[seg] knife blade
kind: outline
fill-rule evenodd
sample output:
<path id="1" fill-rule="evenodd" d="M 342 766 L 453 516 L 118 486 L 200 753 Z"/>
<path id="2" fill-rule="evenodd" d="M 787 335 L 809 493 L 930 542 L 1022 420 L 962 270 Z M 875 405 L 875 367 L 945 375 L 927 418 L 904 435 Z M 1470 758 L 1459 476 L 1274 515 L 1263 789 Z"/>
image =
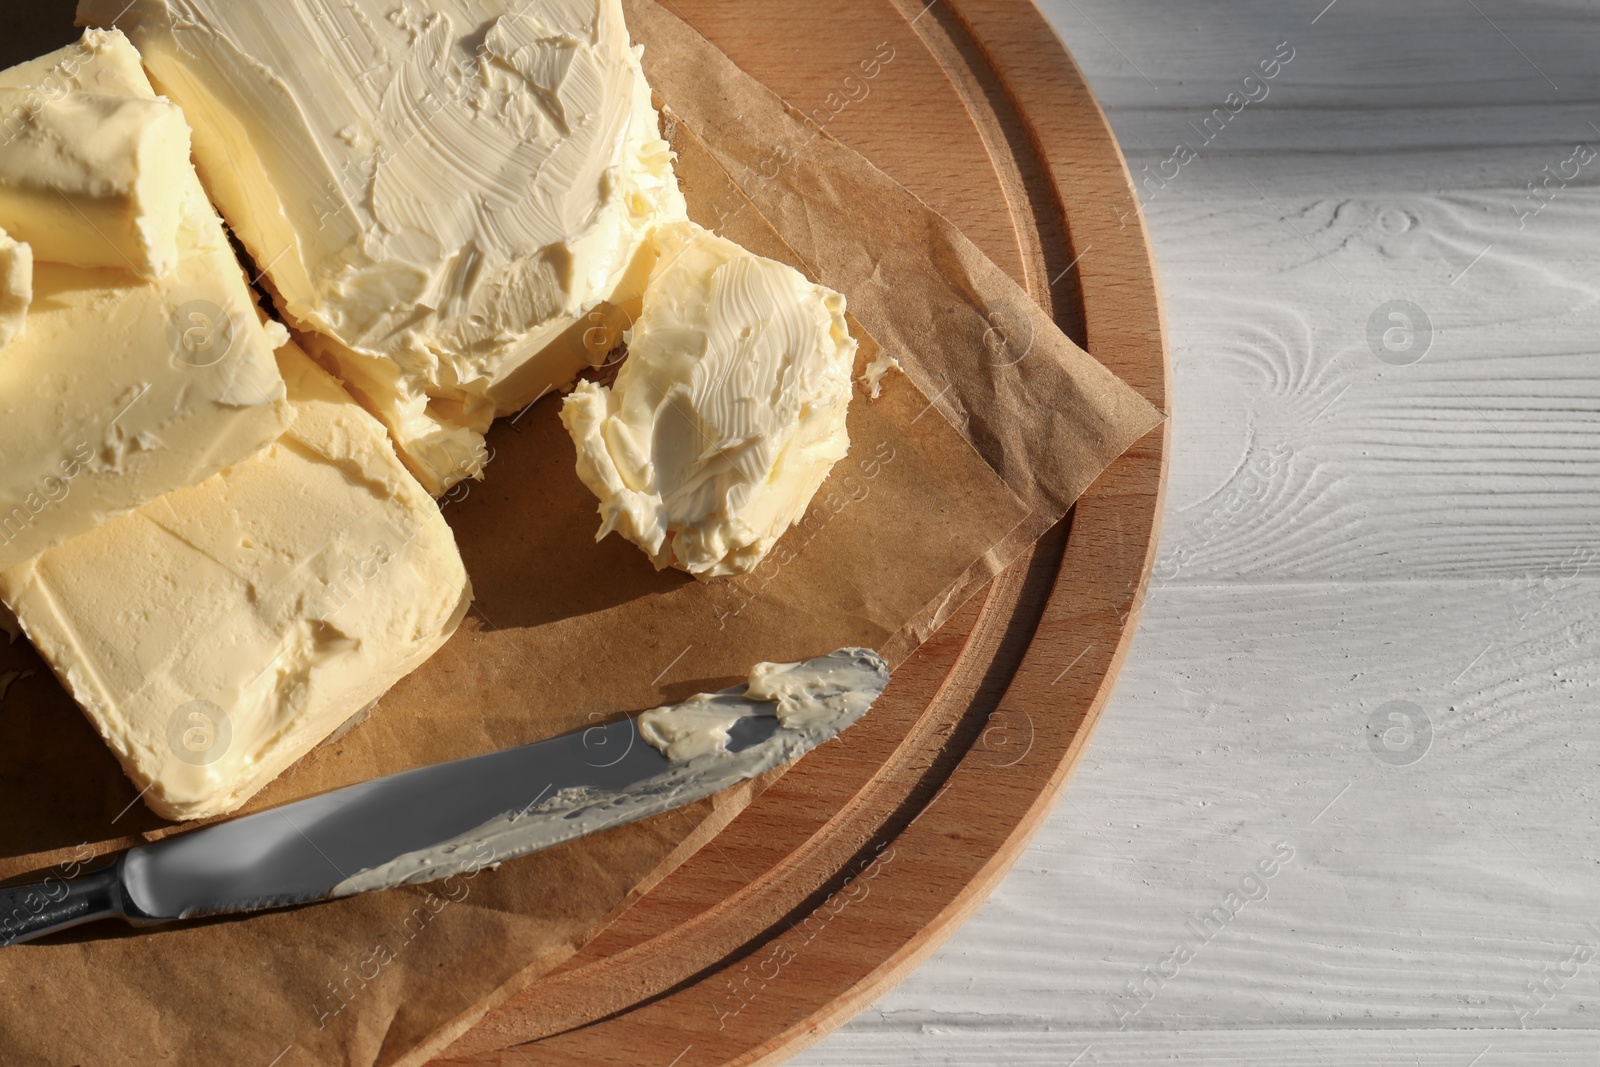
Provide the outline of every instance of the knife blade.
<path id="1" fill-rule="evenodd" d="M 98 919 L 118 916 L 137 926 L 299 905 L 477 871 L 575 838 L 665 812 L 706 797 L 801 756 L 837 735 L 864 714 L 888 684 L 888 665 L 870 649 L 849 648 L 797 664 L 780 665 L 754 697 L 745 685 L 517 748 L 398 773 L 132 848 L 103 869 L 79 876 L 0 888 L 0 946 L 16 944 Z M 717 743 L 687 759 L 670 759 L 641 737 L 640 719 L 686 710 L 719 730 Z"/>

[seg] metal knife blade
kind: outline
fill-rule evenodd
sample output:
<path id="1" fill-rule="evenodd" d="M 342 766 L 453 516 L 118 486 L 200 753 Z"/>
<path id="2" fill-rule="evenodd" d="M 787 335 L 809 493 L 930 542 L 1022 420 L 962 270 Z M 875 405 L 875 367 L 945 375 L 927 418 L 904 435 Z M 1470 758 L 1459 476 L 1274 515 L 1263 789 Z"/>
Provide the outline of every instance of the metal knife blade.
<path id="1" fill-rule="evenodd" d="M 885 662 L 873 651 L 851 647 L 791 667 L 795 678 L 815 679 L 830 714 L 780 720 L 778 701 L 751 699 L 742 685 L 700 699 L 696 709 L 727 717 L 727 750 L 673 761 L 642 739 L 634 717 L 517 748 L 399 773 L 134 848 L 106 868 L 79 878 L 0 888 L 0 945 L 18 943 L 99 918 L 120 916 L 137 925 L 289 906 L 437 879 L 490 866 L 597 831 L 642 819 L 703 798 L 809 752 L 855 722 L 882 693 L 890 677 Z"/>

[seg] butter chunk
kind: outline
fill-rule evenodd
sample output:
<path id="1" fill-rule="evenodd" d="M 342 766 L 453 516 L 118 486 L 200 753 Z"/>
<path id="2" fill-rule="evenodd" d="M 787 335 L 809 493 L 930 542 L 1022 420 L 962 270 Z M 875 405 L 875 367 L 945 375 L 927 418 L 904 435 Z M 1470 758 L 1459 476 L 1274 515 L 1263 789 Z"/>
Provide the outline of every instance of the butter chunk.
<path id="1" fill-rule="evenodd" d="M 87 29 L 76 43 L 0 72 L 0 89 L 23 89 L 37 94 L 40 100 L 58 100 L 76 92 L 151 100 L 158 98 L 132 44 L 120 30 Z M 183 168 L 175 183 L 182 205 L 177 238 L 181 253 L 193 250 L 232 252 L 232 244 L 192 164 Z"/>
<path id="2" fill-rule="evenodd" d="M 24 331 L 27 312 L 32 300 L 33 255 L 30 246 L 11 237 L 4 230 L 0 230 L 0 350 Z"/>
<path id="3" fill-rule="evenodd" d="M 689 222 L 659 230 L 660 258 L 649 283 L 624 363 L 612 388 L 582 381 L 564 403 L 562 418 L 577 447 L 577 474 L 600 500 L 601 537 L 615 530 L 644 550 L 659 569 L 670 565 L 704 578 L 754 570 L 785 530 L 800 519 L 834 464 L 849 451 L 846 423 L 857 344 L 848 332 L 843 296 L 809 281 L 792 267 L 758 256 Z"/>
<path id="4" fill-rule="evenodd" d="M 192 126 L 195 159 L 214 201 L 265 274 L 287 323 L 303 334 L 308 352 L 338 375 L 389 428 L 404 460 L 435 495 L 480 472 L 487 456 L 482 437 L 494 417 L 513 413 L 603 360 L 620 333 L 618 309 L 635 305 L 650 263 L 641 254 L 655 225 L 688 217 L 620 0 L 433 0 L 422 8 L 390 0 L 356 0 L 333 6 L 311 0 L 80 0 L 79 22 L 124 27 L 160 89 L 182 106 Z"/>
<path id="5" fill-rule="evenodd" d="M 231 812 L 433 654 L 456 629 L 471 601 L 470 585 L 452 534 L 434 502 L 398 460 L 383 428 L 292 343 L 277 354 L 297 416 L 290 431 L 269 449 L 199 485 L 179 491 L 0 575 L 0 594 L 40 652 L 87 713 L 151 808 L 167 819 L 192 819 Z"/>
<path id="6" fill-rule="evenodd" d="M 183 208 L 183 174 L 190 169 L 189 129 L 179 109 L 170 101 L 76 91 L 50 94 L 34 89 L 0 89 L 0 226 L 30 245 L 40 260 L 86 267 L 111 267 L 130 270 L 147 279 L 161 279 L 173 269 L 178 257 L 178 231 Z"/>
<path id="7" fill-rule="evenodd" d="M 280 325 L 265 323 L 219 219 L 206 200 L 192 167 L 186 166 L 175 183 L 183 207 L 178 226 L 179 258 L 164 278 L 148 283 L 125 269 L 78 267 L 39 260 L 32 267 L 32 299 L 21 332 L 0 355 L 0 569 L 5 569 L 181 487 L 192 486 L 263 449 L 281 434 L 293 417 L 273 352 L 287 337 Z M 92 32 L 76 45 L 0 74 L 0 89 L 31 85 L 41 96 L 59 99 L 86 92 L 155 101 L 132 48 L 122 35 Z"/>

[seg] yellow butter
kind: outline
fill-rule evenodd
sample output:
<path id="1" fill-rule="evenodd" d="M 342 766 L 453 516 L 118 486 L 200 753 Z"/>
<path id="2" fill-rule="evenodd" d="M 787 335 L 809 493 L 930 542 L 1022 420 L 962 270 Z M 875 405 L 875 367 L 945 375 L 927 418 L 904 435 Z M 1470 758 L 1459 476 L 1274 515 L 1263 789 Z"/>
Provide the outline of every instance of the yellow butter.
<path id="1" fill-rule="evenodd" d="M 275 777 L 428 658 L 454 632 L 470 603 L 470 586 L 452 534 L 431 498 L 398 461 L 383 427 L 291 343 L 277 353 L 297 415 L 292 430 L 266 451 L 195 487 L 180 490 L 0 575 L 0 597 L 103 736 L 152 809 L 168 819 L 194 819 L 235 810 Z"/>
<path id="2" fill-rule="evenodd" d="M 408 465 L 435 494 L 480 471 L 487 455 L 481 438 L 494 416 L 513 413 L 602 360 L 619 333 L 611 305 L 638 299 L 639 253 L 655 224 L 687 217 L 636 48 L 631 46 L 620 0 L 432 0 L 422 7 L 385 0 L 358 0 L 330 7 L 310 0 L 80 0 L 79 21 L 126 28 L 158 86 L 183 107 L 193 128 L 195 159 L 218 206 L 272 285 L 286 321 L 387 425 Z"/>
<path id="3" fill-rule="evenodd" d="M 32 300 L 33 255 L 30 246 L 17 240 L 0 229 L 0 351 L 25 330 L 27 312 Z"/>
<path id="4" fill-rule="evenodd" d="M 659 569 L 670 565 L 704 578 L 752 571 L 787 528 L 800 519 L 831 469 L 848 451 L 847 415 L 857 344 L 848 332 L 844 298 L 783 264 L 760 257 L 690 222 L 659 229 L 660 258 L 644 296 L 642 313 L 630 336 L 628 356 L 611 388 L 583 381 L 564 403 L 562 418 L 576 445 L 578 475 L 600 500 L 601 537 L 615 530 L 644 550 Z"/>
<path id="5" fill-rule="evenodd" d="M 174 184 L 182 207 L 177 226 L 178 258 L 161 281 L 149 282 L 125 268 L 85 268 L 36 259 L 24 329 L 0 354 L 0 569 L 7 568 L 174 490 L 193 485 L 258 452 L 281 434 L 292 417 L 273 352 L 287 338 L 281 326 L 265 324 L 219 219 L 207 202 L 192 167 L 186 166 Z M 63 101 L 87 93 L 156 102 L 132 47 L 121 34 L 91 31 L 77 44 L 0 74 L 0 88 L 28 88 L 48 100 Z"/>
<path id="6" fill-rule="evenodd" d="M 49 94 L 37 89 L 0 88 L 0 226 L 30 245 L 39 260 L 85 267 L 111 267 L 129 270 L 153 281 L 167 275 L 177 262 L 184 173 L 189 170 L 189 129 L 177 106 L 164 100 L 77 91 Z"/>

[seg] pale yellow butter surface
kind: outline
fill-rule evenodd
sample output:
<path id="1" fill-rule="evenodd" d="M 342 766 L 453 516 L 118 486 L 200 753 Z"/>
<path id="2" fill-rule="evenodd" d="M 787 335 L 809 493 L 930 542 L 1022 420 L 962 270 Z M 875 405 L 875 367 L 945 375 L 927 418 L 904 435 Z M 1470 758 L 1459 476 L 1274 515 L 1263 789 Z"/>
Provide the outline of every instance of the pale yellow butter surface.
<path id="1" fill-rule="evenodd" d="M 79 703 L 158 815 L 190 820 L 233 810 L 425 660 L 454 632 L 470 603 L 470 586 L 451 531 L 431 498 L 399 462 L 382 426 L 291 343 L 277 353 L 297 415 L 292 430 L 266 451 L 193 488 L 183 489 L 0 575 L 0 594 L 30 638 Z"/>
<path id="2" fill-rule="evenodd" d="M 843 296 L 808 280 L 790 266 L 760 257 L 690 222 L 659 229 L 659 258 L 644 297 L 642 314 L 632 332 L 627 360 L 610 388 L 585 381 L 566 399 L 561 416 L 577 447 L 577 474 L 600 500 L 601 537 L 615 530 L 649 554 L 658 569 L 673 566 L 704 578 L 745 573 L 756 567 L 786 529 L 800 519 L 832 467 L 849 449 L 847 417 L 857 345 L 849 333 Z"/>
<path id="3" fill-rule="evenodd" d="M 196 162 L 218 206 L 273 287 L 286 322 L 305 335 L 306 348 L 387 424 L 407 464 L 435 495 L 480 472 L 486 457 L 482 436 L 495 416 L 514 413 L 605 357 L 627 322 L 614 308 L 636 301 L 647 266 L 638 255 L 655 225 L 687 216 L 620 0 L 434 0 L 425 5 L 363 0 L 331 6 L 306 0 L 80 0 L 79 22 L 125 28 L 159 88 L 183 107 L 192 127 Z"/>
<path id="4" fill-rule="evenodd" d="M 129 270 L 153 281 L 167 275 L 177 263 L 185 172 L 189 170 L 189 129 L 178 106 L 164 100 L 78 91 L 49 94 L 38 89 L 0 88 L 0 226 L 30 245 L 39 260 L 86 267 L 112 267 Z"/>
<path id="5" fill-rule="evenodd" d="M 32 300 L 33 254 L 30 246 L 17 240 L 0 229 L 0 351 L 25 330 L 26 314 Z"/>
<path id="6" fill-rule="evenodd" d="M 125 267 L 88 268 L 47 261 L 34 249 L 30 304 L 21 330 L 0 355 L 0 569 L 8 568 L 178 488 L 191 486 L 260 451 L 282 433 L 292 417 L 273 352 L 286 338 L 282 327 L 264 321 L 219 219 L 206 200 L 193 168 L 186 165 L 174 181 L 181 210 L 176 229 L 177 259 L 163 278 L 151 283 Z M 157 103 L 131 46 L 121 34 L 91 31 L 77 44 L 0 74 L 0 88 L 25 88 L 47 101 L 72 100 L 79 93 Z"/>

